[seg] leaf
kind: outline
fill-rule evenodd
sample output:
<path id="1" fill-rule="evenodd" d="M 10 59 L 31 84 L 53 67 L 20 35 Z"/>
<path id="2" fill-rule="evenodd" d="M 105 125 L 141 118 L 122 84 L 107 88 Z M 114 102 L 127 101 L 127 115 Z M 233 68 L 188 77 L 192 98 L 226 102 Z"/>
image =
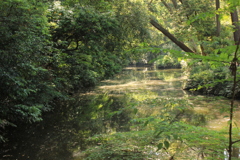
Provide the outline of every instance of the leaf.
<path id="1" fill-rule="evenodd" d="M 178 135 L 173 135 L 173 138 L 176 140 L 178 140 Z"/>
<path id="2" fill-rule="evenodd" d="M 227 124 L 229 125 L 233 122 L 230 120 L 226 122 L 228 123 Z"/>
<path id="3" fill-rule="evenodd" d="M 172 136 L 168 135 L 165 137 L 169 140 L 172 138 L 170 137 Z"/>
<path id="4" fill-rule="evenodd" d="M 168 141 L 165 140 L 164 143 L 165 148 L 168 149 L 170 145 Z"/>
<path id="5" fill-rule="evenodd" d="M 163 143 L 160 143 L 156 146 L 158 147 L 157 151 L 161 150 L 163 147 Z"/>
<path id="6" fill-rule="evenodd" d="M 235 121 L 234 124 L 239 130 L 238 125 Z"/>
<path id="7" fill-rule="evenodd" d="M 157 137 L 162 133 L 164 132 L 162 131 L 161 131 L 157 133 L 156 136 Z"/>
<path id="8" fill-rule="evenodd" d="M 144 124 L 144 126 L 147 126 L 148 122 L 149 123 L 148 119 Z"/>
<path id="9" fill-rule="evenodd" d="M 122 112 L 122 110 L 118 111 L 117 110 L 117 115 L 120 115 Z"/>
<path id="10" fill-rule="evenodd" d="M 138 109 L 136 108 L 134 108 L 134 111 L 133 111 L 135 115 L 138 111 Z"/>

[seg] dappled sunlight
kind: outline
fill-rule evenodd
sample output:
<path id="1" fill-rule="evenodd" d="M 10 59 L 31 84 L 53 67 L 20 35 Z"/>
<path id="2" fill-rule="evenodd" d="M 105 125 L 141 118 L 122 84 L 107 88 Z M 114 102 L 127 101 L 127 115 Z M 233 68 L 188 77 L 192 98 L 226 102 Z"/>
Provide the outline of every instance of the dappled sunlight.
<path id="1" fill-rule="evenodd" d="M 208 122 L 207 127 L 214 130 L 221 130 L 226 129 L 227 131 L 228 127 L 227 129 L 228 125 L 229 117 L 224 117 L 226 118 L 221 118 L 212 120 Z"/>
<path id="2" fill-rule="evenodd" d="M 228 129 L 229 121 L 229 114 L 228 112 L 230 104 L 230 99 L 225 98 L 221 97 L 217 97 L 211 96 L 213 97 L 204 96 L 198 95 L 200 96 L 189 97 L 189 102 L 193 104 L 194 105 L 194 109 L 196 113 L 207 115 L 208 119 L 208 121 L 206 125 L 207 128 L 220 131 L 221 130 Z M 240 121 L 238 121 L 240 118 L 240 113 L 239 111 L 235 111 L 234 122 L 234 127 L 240 126 Z M 239 110 L 240 103 L 239 101 L 235 101 L 235 106 L 236 110 Z"/>
<path id="3" fill-rule="evenodd" d="M 225 115 L 223 114 L 218 114 L 216 119 L 209 120 L 208 124 L 207 125 L 208 128 L 215 130 L 228 130 L 229 122 L 230 118 L 229 118 L 228 114 L 225 113 Z M 239 130 L 240 124 L 240 120 L 239 122 L 240 116 L 240 111 L 235 111 L 235 115 L 233 121 L 233 128 L 238 128 Z"/>

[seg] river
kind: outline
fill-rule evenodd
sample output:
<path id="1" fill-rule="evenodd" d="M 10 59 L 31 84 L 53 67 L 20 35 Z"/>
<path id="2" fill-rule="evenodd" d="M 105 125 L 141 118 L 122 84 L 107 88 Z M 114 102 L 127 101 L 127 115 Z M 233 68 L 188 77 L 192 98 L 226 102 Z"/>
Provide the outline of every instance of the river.
<path id="1" fill-rule="evenodd" d="M 53 111 L 44 115 L 44 121 L 25 127 L 18 127 L 18 129 L 12 129 L 8 137 L 9 141 L 3 144 L 2 150 L 0 156 L 4 160 L 71 160 L 90 159 L 94 160 L 109 159 L 162 159 L 201 159 L 207 157 L 224 159 L 224 147 L 226 139 L 227 122 L 229 120 L 227 111 L 230 103 L 229 99 L 221 97 L 207 96 L 200 95 L 182 90 L 182 86 L 186 79 L 180 69 L 173 69 L 157 70 L 153 68 L 143 67 L 127 67 L 121 73 L 110 79 L 102 81 L 99 85 L 92 90 L 85 93 L 79 93 L 74 95 L 75 99 L 64 103 L 55 104 L 59 106 Z M 236 106 L 235 117 L 237 126 L 240 118 L 239 102 L 235 102 Z M 235 156 L 238 157 L 239 151 L 235 148 Z M 165 149 L 159 150 L 161 146 Z"/>

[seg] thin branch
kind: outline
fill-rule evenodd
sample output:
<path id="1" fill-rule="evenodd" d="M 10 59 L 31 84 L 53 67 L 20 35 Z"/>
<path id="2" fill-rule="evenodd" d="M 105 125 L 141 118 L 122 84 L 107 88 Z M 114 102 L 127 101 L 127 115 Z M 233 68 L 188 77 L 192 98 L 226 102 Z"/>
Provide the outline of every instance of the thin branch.
<path id="1" fill-rule="evenodd" d="M 240 36 L 239 38 L 236 50 L 235 49 L 234 57 L 238 58 L 237 57 L 237 53 L 239 49 L 240 43 Z"/>
<path id="2" fill-rule="evenodd" d="M 229 133 L 229 147 L 228 145 L 229 160 L 233 159 L 232 158 L 232 146 L 234 142 L 232 140 L 232 131 L 233 125 L 232 125 L 234 109 L 234 104 L 236 92 L 237 80 L 237 61 L 238 61 L 237 57 L 237 53 L 239 48 L 240 42 L 240 38 L 239 36 L 239 41 L 238 41 L 236 49 L 234 55 L 234 57 L 229 68 L 231 70 L 233 78 L 232 94 L 232 98 L 230 107 L 230 111 L 229 112 L 230 116 Z"/>
<path id="3" fill-rule="evenodd" d="M 235 140 L 237 141 L 233 141 L 232 144 L 239 142 L 240 142 L 240 140 Z"/>

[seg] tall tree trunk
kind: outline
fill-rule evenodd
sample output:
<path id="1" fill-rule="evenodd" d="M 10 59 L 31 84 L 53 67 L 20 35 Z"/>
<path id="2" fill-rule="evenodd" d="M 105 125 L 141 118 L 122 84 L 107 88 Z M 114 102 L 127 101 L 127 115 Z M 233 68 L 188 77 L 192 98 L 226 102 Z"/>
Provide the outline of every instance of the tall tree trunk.
<path id="1" fill-rule="evenodd" d="M 154 20 L 152 19 L 150 19 L 150 23 L 157 29 L 160 31 L 173 42 L 178 46 L 184 51 L 186 52 L 190 52 L 195 53 L 183 43 L 179 41 L 169 32 L 165 29 L 158 23 Z"/>
<path id="2" fill-rule="evenodd" d="M 220 35 L 221 27 L 219 14 L 217 12 L 216 16 L 216 36 L 219 37 Z M 220 7 L 220 0 L 216 0 L 216 11 L 218 11 L 218 10 Z"/>
<path id="3" fill-rule="evenodd" d="M 234 30 L 235 30 L 233 34 L 234 36 L 234 40 L 236 45 L 237 45 L 240 37 L 240 26 L 238 22 L 239 22 L 238 19 L 238 13 L 236 7 L 235 10 L 232 12 L 231 13 L 232 25 L 234 26 Z"/>

